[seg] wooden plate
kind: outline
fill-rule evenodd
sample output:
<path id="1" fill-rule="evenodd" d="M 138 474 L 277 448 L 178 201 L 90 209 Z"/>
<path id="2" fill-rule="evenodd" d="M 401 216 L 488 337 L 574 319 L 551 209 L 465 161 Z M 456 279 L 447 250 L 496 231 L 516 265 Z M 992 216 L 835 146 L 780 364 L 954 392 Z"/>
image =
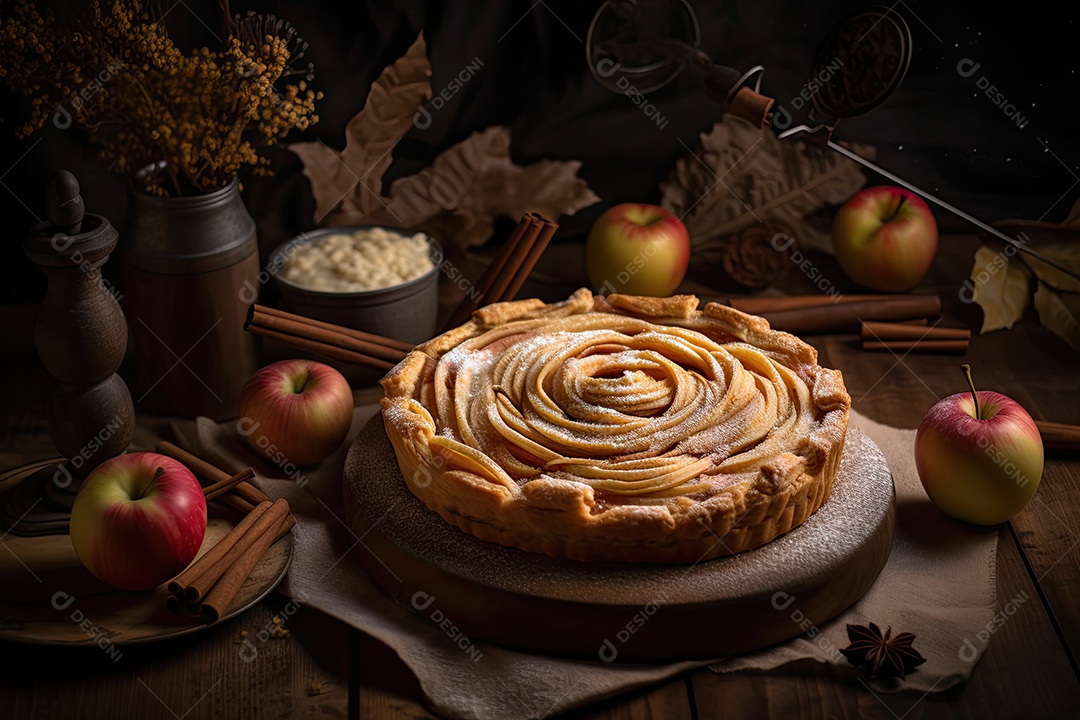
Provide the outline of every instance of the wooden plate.
<path id="1" fill-rule="evenodd" d="M 0 543 L 0 639 L 48 645 L 99 646 L 108 651 L 111 646 L 155 641 L 200 631 L 212 626 L 196 616 L 171 614 L 165 607 L 166 585 L 148 591 L 132 592 L 115 590 L 95 578 L 78 560 L 68 534 L 37 537 L 3 536 Z M 271 546 L 217 623 L 224 622 L 257 604 L 283 580 L 292 557 L 294 542 L 292 533 L 288 533 Z M 206 551 L 234 526 L 232 519 L 211 516 L 199 555 Z M 14 479 L 9 472 L 4 479 Z"/>
<path id="2" fill-rule="evenodd" d="M 751 651 L 799 635 L 839 614 L 862 596 L 875 581 L 891 550 L 894 521 L 894 489 L 887 463 L 875 444 L 857 429 L 850 429 L 832 494 L 823 507 L 802 525 L 760 548 L 731 557 L 690 565 L 587 563 L 526 552 L 477 539 L 444 522 L 409 491 L 400 473 L 380 415 L 376 415 L 355 439 L 345 465 L 344 488 L 348 522 L 361 541 L 352 551 L 382 589 L 441 627 L 465 649 L 476 639 L 531 652 L 604 660 L 664 661 L 719 657 Z"/>

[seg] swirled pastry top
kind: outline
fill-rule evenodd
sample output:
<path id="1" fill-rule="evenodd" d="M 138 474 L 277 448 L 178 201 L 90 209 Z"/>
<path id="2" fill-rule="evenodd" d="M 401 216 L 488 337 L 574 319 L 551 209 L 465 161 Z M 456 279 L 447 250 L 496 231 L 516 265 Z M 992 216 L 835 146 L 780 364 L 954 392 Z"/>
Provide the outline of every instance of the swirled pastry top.
<path id="1" fill-rule="evenodd" d="M 425 504 L 449 522 L 484 539 L 533 551 L 585 560 L 692 562 L 754 548 L 801 523 L 827 499 L 842 450 L 850 401 L 839 372 L 818 366 L 815 349 L 789 334 L 770 330 L 766 321 L 711 302 L 700 312 L 696 296 L 653 298 L 615 295 L 601 298 L 581 289 L 566 301 L 552 305 L 533 300 L 494 304 L 477 311 L 470 322 L 418 347 L 384 378 L 383 418 L 406 483 Z"/>

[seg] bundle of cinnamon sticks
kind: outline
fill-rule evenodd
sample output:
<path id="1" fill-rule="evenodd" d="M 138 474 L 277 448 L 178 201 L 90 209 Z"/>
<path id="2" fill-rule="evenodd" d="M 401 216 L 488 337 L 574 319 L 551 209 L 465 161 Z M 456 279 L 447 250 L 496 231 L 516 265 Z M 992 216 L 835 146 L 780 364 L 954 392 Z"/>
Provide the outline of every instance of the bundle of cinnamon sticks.
<path id="1" fill-rule="evenodd" d="M 248 481 L 255 477 L 251 467 L 231 476 L 222 470 L 169 442 L 162 442 L 157 445 L 158 451 L 183 463 L 204 483 L 203 490 L 207 500 L 219 498 L 245 514 L 244 519 L 205 553 L 168 584 L 169 595 L 165 604 L 174 613 L 186 612 L 199 615 L 211 623 L 222 617 L 255 567 L 273 543 L 290 531 L 296 523 L 284 498 L 273 501 Z"/>
<path id="2" fill-rule="evenodd" d="M 513 232 L 482 276 L 475 284 L 474 292 L 469 292 L 444 326 L 443 331 L 451 329 L 467 322 L 475 309 L 491 303 L 513 300 L 523 285 L 558 228 L 557 224 L 533 212 L 526 212 Z"/>
<path id="3" fill-rule="evenodd" d="M 966 352 L 970 338 L 970 330 L 928 326 L 928 318 L 938 316 L 942 308 L 938 295 L 913 295 L 848 295 L 836 296 L 820 295 L 767 298 L 731 298 L 727 303 L 741 311 L 762 316 L 769 321 L 772 328 L 798 334 L 808 334 L 820 332 L 858 332 L 862 339 L 862 349 L 869 350 L 948 352 Z"/>

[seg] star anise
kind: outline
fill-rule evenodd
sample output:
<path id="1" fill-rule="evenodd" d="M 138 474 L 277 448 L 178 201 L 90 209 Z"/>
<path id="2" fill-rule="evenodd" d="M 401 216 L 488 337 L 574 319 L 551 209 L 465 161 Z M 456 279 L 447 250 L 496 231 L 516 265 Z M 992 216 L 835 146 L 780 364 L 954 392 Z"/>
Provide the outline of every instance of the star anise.
<path id="1" fill-rule="evenodd" d="M 903 677 L 927 660 L 912 645 L 916 635 L 910 633 L 899 633 L 893 637 L 890 627 L 882 634 L 878 626 L 870 622 L 868 626 L 847 624 L 847 629 L 850 645 L 840 651 L 852 665 L 861 669 L 867 679 L 875 677 Z"/>

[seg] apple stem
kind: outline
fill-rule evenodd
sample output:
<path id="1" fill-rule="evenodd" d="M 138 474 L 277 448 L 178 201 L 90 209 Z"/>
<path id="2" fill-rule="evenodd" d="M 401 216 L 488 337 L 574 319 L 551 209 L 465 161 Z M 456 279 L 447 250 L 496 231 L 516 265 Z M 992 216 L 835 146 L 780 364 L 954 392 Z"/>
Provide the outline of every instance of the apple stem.
<path id="1" fill-rule="evenodd" d="M 304 389 L 310 378 L 310 374 L 305 372 L 302 378 L 298 384 L 294 385 L 293 390 L 294 394 L 299 394 L 303 392 Z"/>
<path id="2" fill-rule="evenodd" d="M 155 471 L 153 478 L 144 490 L 140 495 L 139 499 L 142 499 L 166 472 L 163 467 L 158 467 Z"/>
<path id="3" fill-rule="evenodd" d="M 907 195 L 901 195 L 900 199 L 896 207 L 890 215 L 885 222 L 889 222 L 896 218 L 905 201 L 906 201 Z"/>
<path id="4" fill-rule="evenodd" d="M 981 412 L 976 390 L 973 381 L 971 373 L 971 368 L 969 364 L 963 364 L 962 367 L 969 386 L 975 409 L 975 415 L 976 419 L 981 419 Z"/>

